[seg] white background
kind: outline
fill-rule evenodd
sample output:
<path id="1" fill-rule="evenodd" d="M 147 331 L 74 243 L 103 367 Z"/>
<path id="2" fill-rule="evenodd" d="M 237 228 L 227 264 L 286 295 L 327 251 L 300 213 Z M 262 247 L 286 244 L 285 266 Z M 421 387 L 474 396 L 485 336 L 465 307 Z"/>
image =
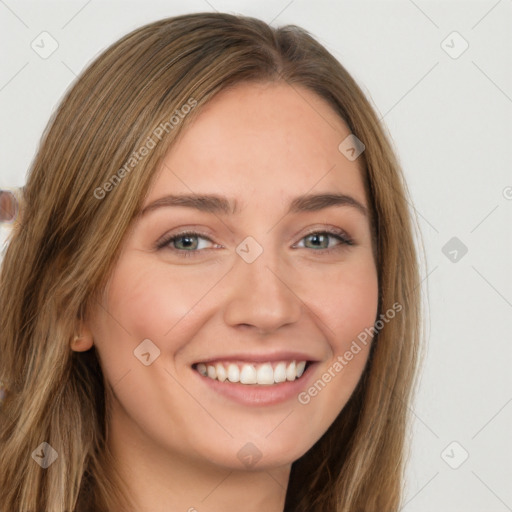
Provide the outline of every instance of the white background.
<path id="1" fill-rule="evenodd" d="M 26 1 L 0 0 L 1 65 L 0 70 L 0 189 L 22 186 L 48 119 L 64 93 L 84 66 L 115 40 L 139 26 L 158 19 L 183 13 L 215 10 L 252 15 L 275 25 L 294 23 L 307 29 L 336 56 L 357 80 L 386 124 L 405 172 L 425 245 L 426 259 L 422 269 L 428 339 L 428 349 L 419 392 L 413 407 L 415 422 L 407 480 L 405 512 L 512 512 L 512 374 L 511 370 L 512 340 L 510 325 L 512 318 L 512 0 L 442 1 L 413 0 L 369 2 L 284 0 L 262 1 L 104 1 Z M 58 50 L 44 60 L 30 46 L 46 30 L 58 43 Z M 464 256 L 458 247 L 442 248 L 454 236 L 469 249 Z M 465 44 L 453 31 L 458 32 L 470 46 L 457 58 L 452 58 Z M 460 464 L 466 451 L 470 457 L 456 470 L 451 467 Z"/>

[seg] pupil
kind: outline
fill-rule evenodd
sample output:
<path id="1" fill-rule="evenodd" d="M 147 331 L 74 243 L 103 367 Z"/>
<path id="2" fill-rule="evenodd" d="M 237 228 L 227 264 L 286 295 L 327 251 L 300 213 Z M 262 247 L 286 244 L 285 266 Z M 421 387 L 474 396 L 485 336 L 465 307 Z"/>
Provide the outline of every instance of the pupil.
<path id="1" fill-rule="evenodd" d="M 320 235 L 316 234 L 318 235 L 312 235 L 312 240 L 315 240 L 314 244 L 318 247 L 317 241 L 321 245 L 322 242 L 321 241 L 322 238 L 326 238 L 325 237 L 324 235 Z"/>
<path id="2" fill-rule="evenodd" d="M 189 248 L 194 245 L 193 238 L 194 237 L 188 236 L 182 236 L 181 239 L 184 243 L 185 247 L 187 247 Z"/>

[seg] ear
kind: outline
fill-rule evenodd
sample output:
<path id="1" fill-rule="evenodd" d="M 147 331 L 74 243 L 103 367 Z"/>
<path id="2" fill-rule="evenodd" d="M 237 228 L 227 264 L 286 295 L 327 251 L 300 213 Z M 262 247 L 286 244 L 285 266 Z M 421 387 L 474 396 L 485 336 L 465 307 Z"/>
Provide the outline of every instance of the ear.
<path id="1" fill-rule="evenodd" d="M 73 351 L 80 352 L 86 351 L 92 348 L 94 343 L 92 333 L 88 327 L 83 323 L 81 323 L 80 331 L 79 335 L 74 337 L 74 339 L 70 342 L 70 346 Z"/>

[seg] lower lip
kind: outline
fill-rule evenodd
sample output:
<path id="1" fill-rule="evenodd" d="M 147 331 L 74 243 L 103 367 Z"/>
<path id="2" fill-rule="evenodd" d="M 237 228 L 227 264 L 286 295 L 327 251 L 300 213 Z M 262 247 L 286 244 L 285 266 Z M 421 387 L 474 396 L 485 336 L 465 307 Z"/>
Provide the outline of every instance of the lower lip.
<path id="1" fill-rule="evenodd" d="M 271 385 L 261 385 L 253 384 L 249 385 L 229 382 L 228 380 L 221 382 L 202 375 L 197 370 L 193 370 L 196 375 L 211 389 L 220 394 L 240 404 L 247 405 L 271 405 L 285 402 L 293 398 L 296 399 L 300 392 L 304 390 L 308 384 L 312 376 L 315 363 L 310 363 L 300 378 L 293 380 Z"/>

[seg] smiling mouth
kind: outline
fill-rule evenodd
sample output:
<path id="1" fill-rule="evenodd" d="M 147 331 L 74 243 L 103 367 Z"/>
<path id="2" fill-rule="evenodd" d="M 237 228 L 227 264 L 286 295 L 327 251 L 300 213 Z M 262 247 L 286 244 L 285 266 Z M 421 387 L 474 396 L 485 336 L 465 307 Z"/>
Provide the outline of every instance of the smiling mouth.
<path id="1" fill-rule="evenodd" d="M 309 361 L 294 361 L 267 362 L 263 363 L 225 362 L 198 363 L 193 365 L 193 369 L 205 377 L 222 382 L 233 383 L 237 383 L 249 385 L 272 385 L 282 383 L 287 381 L 291 382 L 301 378 L 310 363 Z"/>

